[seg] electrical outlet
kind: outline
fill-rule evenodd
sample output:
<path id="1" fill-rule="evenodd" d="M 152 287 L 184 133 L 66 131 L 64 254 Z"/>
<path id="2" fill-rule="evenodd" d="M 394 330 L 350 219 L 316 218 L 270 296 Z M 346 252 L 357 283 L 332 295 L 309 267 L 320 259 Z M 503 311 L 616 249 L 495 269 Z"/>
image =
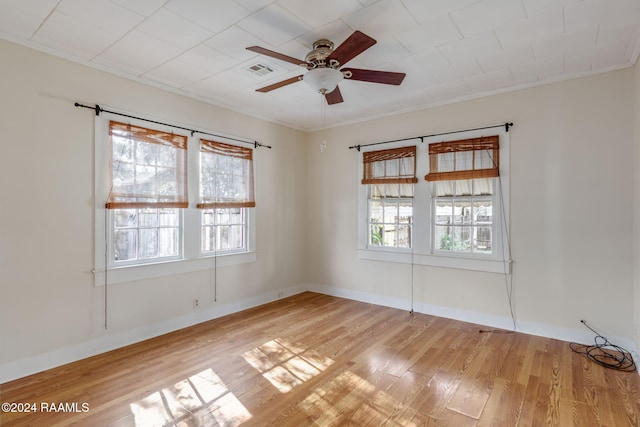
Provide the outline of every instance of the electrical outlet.
<path id="1" fill-rule="evenodd" d="M 278 298 L 282 298 L 284 295 L 284 291 L 283 293 L 282 291 L 278 293 Z"/>
<path id="2" fill-rule="evenodd" d="M 193 301 L 193 308 L 199 308 L 199 300 L 198 298 L 194 298 Z"/>

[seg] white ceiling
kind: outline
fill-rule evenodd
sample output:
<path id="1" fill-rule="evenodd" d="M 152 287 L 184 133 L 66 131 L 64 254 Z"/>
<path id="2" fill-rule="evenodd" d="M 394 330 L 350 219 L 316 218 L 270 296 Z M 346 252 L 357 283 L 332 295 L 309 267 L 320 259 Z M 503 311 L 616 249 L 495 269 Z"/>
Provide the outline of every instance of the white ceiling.
<path id="1" fill-rule="evenodd" d="M 319 1 L 299 0 L 0 0 L 0 37 L 121 75 L 295 128 L 309 130 L 423 108 L 459 100 L 634 65 L 640 51 L 640 0 L 323 0 Z M 339 85 L 345 102 L 322 108 L 321 97 L 302 81 L 264 94 L 254 90 L 302 73 L 306 69 L 245 50 L 254 44 L 303 60 L 315 40 L 326 37 L 338 45 L 356 29 L 376 39 L 378 43 L 348 63 L 349 67 L 401 72 L 408 74 L 400 87 L 345 80 Z M 276 70 L 262 77 L 251 74 L 247 69 L 258 62 Z"/>

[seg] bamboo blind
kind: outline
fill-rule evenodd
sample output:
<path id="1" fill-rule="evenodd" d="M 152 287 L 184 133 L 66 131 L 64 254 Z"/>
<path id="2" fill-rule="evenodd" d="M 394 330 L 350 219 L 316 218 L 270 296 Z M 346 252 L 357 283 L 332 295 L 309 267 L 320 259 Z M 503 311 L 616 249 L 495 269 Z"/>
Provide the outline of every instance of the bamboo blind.
<path id="1" fill-rule="evenodd" d="M 415 174 L 416 166 L 416 146 L 405 147 L 383 150 L 367 152 L 363 153 L 363 175 L 362 184 L 411 184 L 419 182 Z"/>
<path id="2" fill-rule="evenodd" d="M 424 177 L 428 181 L 458 180 L 499 177 L 499 136 L 491 136 L 439 143 L 429 144 L 429 156 L 430 172 Z"/>
<path id="3" fill-rule="evenodd" d="M 216 141 L 200 139 L 201 163 L 201 196 L 200 201 L 196 206 L 201 209 L 224 208 L 234 208 L 255 207 L 253 172 L 253 149 L 237 146 Z M 215 166 L 207 173 L 203 165 L 207 162 Z M 224 164 L 227 160 L 226 167 L 219 168 L 219 164 Z"/>
<path id="4" fill-rule="evenodd" d="M 155 208 L 188 208 L 186 155 L 187 143 L 186 136 L 156 130 L 119 122 L 111 121 L 109 130 L 111 145 L 111 189 L 106 205 L 106 209 Z"/>

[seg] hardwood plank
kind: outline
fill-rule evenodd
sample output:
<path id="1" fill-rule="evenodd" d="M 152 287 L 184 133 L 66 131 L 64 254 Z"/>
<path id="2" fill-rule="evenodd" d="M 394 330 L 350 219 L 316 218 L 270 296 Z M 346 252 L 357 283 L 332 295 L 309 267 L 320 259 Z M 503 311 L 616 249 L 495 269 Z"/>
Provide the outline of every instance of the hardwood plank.
<path id="1" fill-rule="evenodd" d="M 117 427 L 155 424 L 179 426 L 304 426 L 311 425 L 466 426 L 638 426 L 640 422 L 640 377 L 636 374 L 608 370 L 571 351 L 566 342 L 517 333 L 478 333 L 482 326 L 307 292 L 21 379 L 0 385 L 1 402 L 87 402 L 89 412 L 0 413 L 1 426 L 40 426 L 96 425 Z"/>

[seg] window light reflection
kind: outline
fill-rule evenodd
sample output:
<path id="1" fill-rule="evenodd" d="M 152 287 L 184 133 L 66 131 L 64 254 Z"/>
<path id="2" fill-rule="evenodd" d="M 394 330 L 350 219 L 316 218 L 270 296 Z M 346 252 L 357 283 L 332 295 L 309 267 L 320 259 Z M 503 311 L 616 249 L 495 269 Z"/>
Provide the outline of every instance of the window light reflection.
<path id="1" fill-rule="evenodd" d="M 279 338 L 270 341 L 245 353 L 243 357 L 251 366 L 257 370 L 275 387 L 282 393 L 287 393 L 295 387 L 318 375 L 333 363 L 332 359 L 324 357 L 312 350 L 307 350 L 300 346 Z"/>
<path id="2" fill-rule="evenodd" d="M 313 420 L 315 425 L 334 425 L 336 421 L 348 414 L 351 420 L 355 420 L 364 425 L 385 425 L 397 427 L 412 427 L 417 425 L 414 420 L 417 412 L 396 399 L 359 376 L 350 371 L 346 371 L 315 389 L 299 406 Z"/>
<path id="3" fill-rule="evenodd" d="M 134 418 L 136 427 L 175 425 L 184 423 L 190 425 L 194 422 L 198 425 L 211 425 L 238 426 L 252 417 L 249 412 L 216 374 L 212 369 L 208 369 L 161 390 L 129 405 Z"/>

